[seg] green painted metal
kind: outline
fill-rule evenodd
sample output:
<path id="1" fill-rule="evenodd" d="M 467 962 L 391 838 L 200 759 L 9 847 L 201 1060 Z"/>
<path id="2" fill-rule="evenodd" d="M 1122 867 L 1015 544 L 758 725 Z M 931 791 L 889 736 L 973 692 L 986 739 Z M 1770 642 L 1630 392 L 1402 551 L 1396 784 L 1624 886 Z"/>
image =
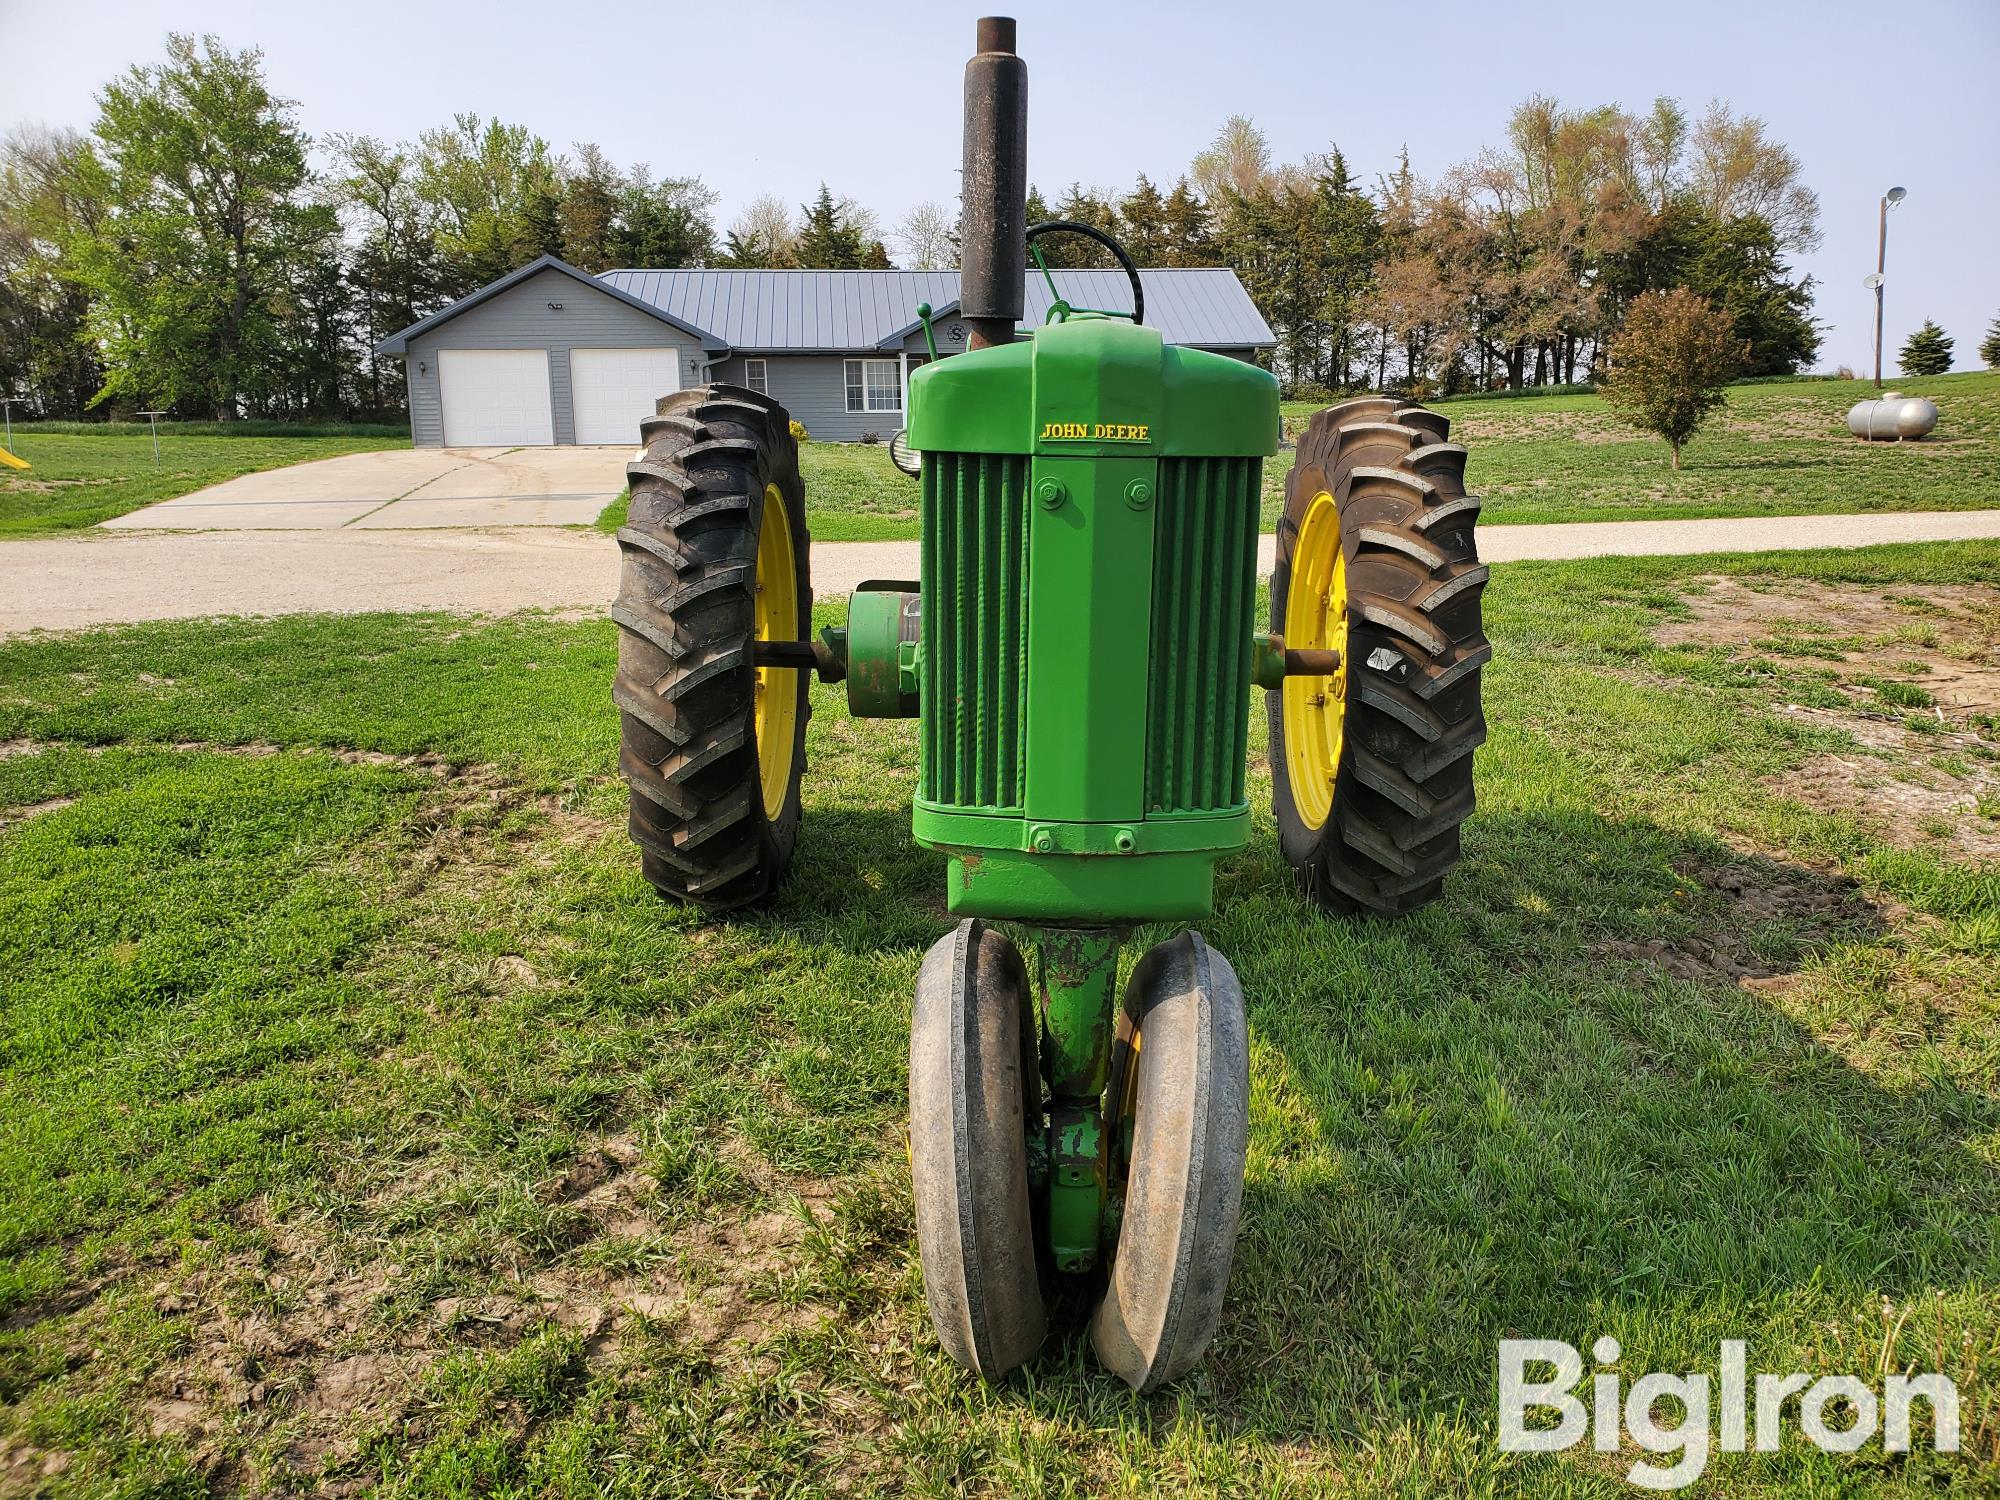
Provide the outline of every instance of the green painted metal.
<path id="1" fill-rule="evenodd" d="M 1141 860 L 1029 855 L 943 845 L 951 855 L 947 865 L 947 908 L 952 915 L 1036 922 L 1088 920 L 1126 922 L 1196 920 L 1212 914 L 1213 868 L 1218 851 L 1156 854 Z"/>
<path id="2" fill-rule="evenodd" d="M 1261 689 L 1274 690 L 1282 687 L 1285 679 L 1285 647 L 1281 637 L 1260 631 L 1253 634 L 1251 676 L 1254 686 Z"/>
<path id="3" fill-rule="evenodd" d="M 1099 1256 L 1106 1183 L 1101 1099 L 1109 1073 L 1115 1009 L 1118 956 L 1124 934 L 1112 928 L 1042 929 L 1037 934 L 1040 1001 L 1044 1027 L 1043 1069 L 1050 1089 L 1049 1214 L 1051 1248 L 1060 1270 L 1088 1271 Z"/>
<path id="4" fill-rule="evenodd" d="M 1245 777 L 1261 472 L 1258 459 L 1240 458 L 1165 458 L 1159 465 L 1159 519 L 1153 567 L 1145 805 L 1149 813 L 1247 808 Z"/>
<path id="5" fill-rule="evenodd" d="M 1244 786 L 1260 461 L 1277 443 L 1276 382 L 1243 362 L 1164 345 L 1157 331 L 1114 319 L 1078 318 L 1038 330 L 1030 339 L 928 365 L 912 379 L 911 444 L 924 452 L 922 641 L 916 653 L 923 727 L 914 830 L 920 842 L 949 852 L 952 911 L 1025 920 L 1115 922 L 1204 916 L 1211 909 L 1211 861 L 1248 839 Z"/>
<path id="6" fill-rule="evenodd" d="M 934 361 L 911 373 L 909 444 L 925 454 L 1093 451 L 1086 442 L 1044 441 L 1031 426 L 1039 352 L 1054 341 L 1087 341 L 1112 333 L 1158 334 L 1109 320 L 1086 319 L 1038 329 L 1030 339 Z M 1146 446 L 1155 456 L 1222 457 L 1267 457 L 1276 451 L 1279 434 L 1278 387 L 1270 373 L 1226 356 L 1172 346 L 1161 346 L 1157 370 L 1159 421 Z M 1076 420 L 1097 420 L 1084 412 Z"/>
<path id="7" fill-rule="evenodd" d="M 924 625 L 919 664 L 922 729 L 919 798 L 954 808 L 1019 810 L 1024 806 L 1028 572 L 1027 531 L 1029 460 L 1025 458 L 925 451 L 921 518 Z"/>
<path id="8" fill-rule="evenodd" d="M 859 718 L 915 717 L 919 711 L 919 697 L 914 682 L 906 682 L 905 657 L 913 658 L 921 621 L 920 593 L 891 586 L 865 584 L 851 596 L 845 642 L 846 690 L 850 713 Z"/>
<path id="9" fill-rule="evenodd" d="M 1121 926 L 1142 921 L 1197 920 L 1212 911 L 1214 861 L 1246 843 L 1251 825 L 1244 784 L 1249 695 L 1260 666 L 1252 623 L 1261 463 L 1277 447 L 1277 385 L 1268 373 L 1231 359 L 1165 346 L 1156 330 L 1073 312 L 1022 341 L 933 362 L 911 377 L 910 445 L 923 453 L 921 633 L 879 598 L 856 595 L 846 645 L 851 700 L 900 705 L 913 675 L 921 717 L 916 838 L 948 854 L 947 903 L 952 914 L 1021 921 L 1036 927 L 1049 1124 L 1030 1152 L 1056 1266 L 1072 1273 L 1096 1266 L 1115 1237 L 1121 1206 L 1107 1197 L 1103 1103 L 1112 1045 Z"/>

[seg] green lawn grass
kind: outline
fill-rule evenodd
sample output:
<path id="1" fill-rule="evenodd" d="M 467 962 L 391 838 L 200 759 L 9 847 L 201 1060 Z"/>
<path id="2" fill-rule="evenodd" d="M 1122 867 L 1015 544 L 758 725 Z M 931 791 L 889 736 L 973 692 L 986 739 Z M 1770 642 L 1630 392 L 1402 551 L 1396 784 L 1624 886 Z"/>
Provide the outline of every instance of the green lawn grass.
<path id="1" fill-rule="evenodd" d="M 1730 387 L 1727 405 L 1685 451 L 1683 471 L 1673 472 L 1665 445 L 1622 424 L 1596 395 L 1453 399 L 1438 406 L 1470 451 L 1468 485 L 1483 498 L 1482 524 L 1495 524 L 1966 509 L 2000 507 L 2000 373 L 1903 380 L 1895 388 L 1937 399 L 1943 417 L 1932 439 L 1905 445 L 1863 444 L 1847 433 L 1843 417 L 1853 402 L 1875 395 L 1871 383 L 1815 380 Z M 812 533 L 821 542 L 916 538 L 917 485 L 892 468 L 885 447 L 813 442 L 800 449 Z M 1274 531 L 1293 454 L 1289 445 L 1265 465 L 1263 530 Z M 1286 402 L 1283 411 L 1289 440 L 1318 407 Z M 607 531 L 624 523 L 622 500 L 599 523 Z"/>
<path id="2" fill-rule="evenodd" d="M 2000 577 L 2000 544 L 1504 566 L 1490 584 L 1490 723 L 1465 861 L 1440 904 L 1400 924 L 1325 919 L 1302 907 L 1275 852 L 1262 759 L 1253 768 L 1254 842 L 1223 866 L 1209 938 L 1237 964 L 1252 1011 L 1252 1142 L 1243 1233 L 1223 1327 L 1199 1374 L 1141 1401 L 1095 1370 L 1070 1305 L 1041 1357 L 998 1389 L 968 1379 L 937 1352 L 924 1312 L 901 1137 L 908 1000 L 920 953 L 947 928 L 940 861 L 909 842 L 915 727 L 851 721 L 816 687 L 804 836 L 795 876 L 771 910 L 717 923 L 654 899 L 624 838 L 608 687 L 616 644 L 603 621 L 382 617 L 170 624 L 0 644 L 0 1482 L 70 1496 L 276 1492 L 373 1484 L 388 1495 L 1624 1493 L 1624 1455 L 1502 1456 L 1490 1439 L 1499 1337 L 1620 1338 L 1622 1372 L 1714 1370 L 1718 1339 L 1747 1338 L 1753 1371 L 1942 1367 L 1964 1383 L 1967 1459 L 1715 1454 L 1703 1494 L 1991 1491 L 2000 1425 L 2000 875 L 1787 797 L 1798 767 L 1855 741 L 1825 713 L 1827 659 L 1653 644 L 1709 574 L 1887 587 L 1922 615 L 1925 587 Z M 1940 754 L 1991 762 L 1992 723 L 1939 726 Z"/>
<path id="3" fill-rule="evenodd" d="M 1896 388 L 1937 399 L 1943 414 L 1937 434 L 1920 444 L 1863 444 L 1846 433 L 1843 414 L 1854 401 L 1875 394 L 1869 383 L 1820 380 L 1733 386 L 1727 407 L 1686 450 L 1684 471 L 1672 472 L 1665 446 L 1622 425 L 1595 395 L 1453 400 L 1440 406 L 1471 451 L 1467 482 L 1483 497 L 1485 524 L 1964 509 L 2000 506 L 2000 373 L 1904 380 Z M 216 437 L 209 428 L 162 437 L 163 468 L 152 470 L 150 441 L 138 430 L 87 436 L 25 428 L 16 446 L 37 468 L 29 475 L 0 470 L 0 537 L 77 528 L 239 474 L 366 448 L 403 446 L 395 436 Z M 812 535 L 821 542 L 915 539 L 918 484 L 892 468 L 886 446 L 811 442 L 800 448 Z M 1288 446 L 1265 466 L 1263 527 L 1274 530 L 1293 453 Z M 1286 403 L 1287 434 L 1294 435 L 1316 407 Z M 596 523 L 607 532 L 623 524 L 626 504 L 620 496 Z"/>
<path id="4" fill-rule="evenodd" d="M 250 431 L 226 434 L 217 424 L 177 424 L 161 433 L 157 468 L 151 438 L 142 427 L 121 424 L 113 430 L 91 431 L 81 423 L 14 427 L 14 453 L 32 466 L 27 472 L 0 466 L 0 538 L 64 532 L 88 527 L 147 505 L 249 473 L 360 451 L 408 446 L 408 438 L 389 429 L 363 429 L 357 433 L 300 436 L 281 430 L 274 435 L 264 424 L 243 424 Z"/>

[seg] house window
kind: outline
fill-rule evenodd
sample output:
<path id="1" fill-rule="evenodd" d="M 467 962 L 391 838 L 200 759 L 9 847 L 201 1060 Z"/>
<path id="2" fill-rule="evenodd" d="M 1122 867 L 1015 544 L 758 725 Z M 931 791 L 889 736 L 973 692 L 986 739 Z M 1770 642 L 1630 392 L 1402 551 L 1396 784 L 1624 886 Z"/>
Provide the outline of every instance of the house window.
<path id="1" fill-rule="evenodd" d="M 768 394 L 767 381 L 767 361 L 762 358 L 746 358 L 744 362 L 744 383 L 746 388 L 760 394 Z"/>
<path id="2" fill-rule="evenodd" d="M 898 361 L 882 359 L 850 359 L 845 361 L 846 408 L 848 412 L 900 412 L 902 408 L 901 385 Z"/>

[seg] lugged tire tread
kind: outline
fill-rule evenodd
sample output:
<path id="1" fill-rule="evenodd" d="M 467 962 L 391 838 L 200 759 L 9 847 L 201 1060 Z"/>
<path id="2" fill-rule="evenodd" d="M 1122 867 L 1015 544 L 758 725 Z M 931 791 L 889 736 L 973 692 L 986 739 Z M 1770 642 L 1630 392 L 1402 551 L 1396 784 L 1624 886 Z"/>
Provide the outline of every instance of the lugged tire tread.
<path id="1" fill-rule="evenodd" d="M 630 789 L 629 825 L 647 879 L 664 896 L 720 911 L 768 898 L 785 876 L 795 846 L 807 700 L 801 671 L 790 793 L 775 819 L 765 810 L 753 724 L 755 665 L 751 652 L 758 534 L 769 485 L 777 487 L 791 523 L 800 599 L 799 639 L 807 639 L 811 600 L 805 566 L 810 542 L 789 414 L 774 401 L 739 388 L 717 385 L 673 393 L 641 425 L 642 448 L 626 466 L 631 489 L 628 523 L 619 532 L 622 583 L 610 615 L 620 631 L 620 665 L 612 691 L 621 721 L 620 769 Z"/>
<path id="2" fill-rule="evenodd" d="M 1319 829 L 1306 828 L 1292 805 L 1284 760 L 1282 690 L 1269 693 L 1272 763 L 1281 845 L 1304 889 L 1323 906 L 1342 912 L 1405 913 L 1436 899 L 1460 853 L 1459 827 L 1474 810 L 1473 754 L 1486 737 L 1478 680 L 1493 651 L 1482 629 L 1480 599 L 1489 574 L 1478 558 L 1474 532 L 1481 502 L 1464 491 L 1465 447 L 1448 441 L 1450 423 L 1435 412 L 1387 397 L 1359 397 L 1314 415 L 1298 442 L 1279 539 L 1280 575 L 1272 587 L 1272 629 L 1282 631 L 1292 546 L 1309 493 L 1326 490 L 1341 508 L 1350 600 L 1347 722 L 1332 814 Z"/>

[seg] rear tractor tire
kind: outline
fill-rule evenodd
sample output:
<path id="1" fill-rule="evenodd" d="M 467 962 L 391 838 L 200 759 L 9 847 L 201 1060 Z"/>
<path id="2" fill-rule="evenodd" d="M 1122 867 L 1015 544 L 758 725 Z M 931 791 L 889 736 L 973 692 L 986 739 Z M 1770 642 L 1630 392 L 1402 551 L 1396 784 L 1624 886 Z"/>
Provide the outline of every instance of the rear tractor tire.
<path id="1" fill-rule="evenodd" d="M 719 383 L 668 395 L 641 425 L 642 447 L 626 467 L 631 490 L 628 523 L 618 533 L 622 582 L 610 615 L 619 627 L 619 662 L 612 695 L 621 715 L 620 769 L 631 790 L 629 832 L 641 850 L 644 876 L 662 896 L 719 911 L 769 897 L 789 869 L 797 838 L 808 704 L 807 671 L 755 664 L 758 640 L 807 641 L 811 609 L 803 486 L 787 411 L 761 394 Z"/>
<path id="2" fill-rule="evenodd" d="M 1271 627 L 1292 648 L 1336 648 L 1342 655 L 1333 675 L 1289 677 L 1268 695 L 1274 803 L 1281 849 L 1309 897 L 1332 911 L 1400 914 L 1434 901 L 1460 855 L 1459 826 L 1474 808 L 1473 753 L 1486 737 L 1479 676 L 1492 651 L 1481 626 L 1481 596 L 1489 571 L 1478 560 L 1474 529 L 1480 502 L 1464 490 L 1465 448 L 1446 441 L 1450 423 L 1430 410 L 1384 397 L 1363 397 L 1327 408 L 1310 419 L 1288 479 L 1271 592 Z"/>

